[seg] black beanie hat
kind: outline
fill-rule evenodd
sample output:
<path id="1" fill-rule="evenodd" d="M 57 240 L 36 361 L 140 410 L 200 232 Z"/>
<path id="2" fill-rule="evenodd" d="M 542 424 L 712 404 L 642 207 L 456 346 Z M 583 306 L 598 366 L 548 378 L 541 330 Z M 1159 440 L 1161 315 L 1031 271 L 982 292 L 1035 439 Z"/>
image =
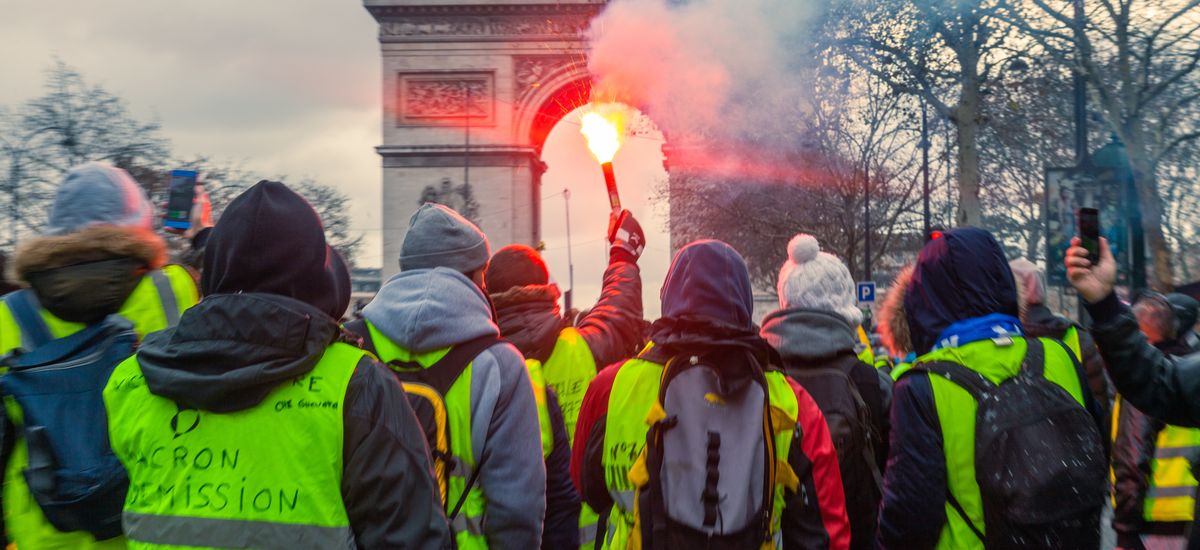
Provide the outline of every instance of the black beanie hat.
<path id="1" fill-rule="evenodd" d="M 549 283 L 549 277 L 547 268 L 539 253 L 534 249 L 525 245 L 516 244 L 503 247 L 492 257 L 485 272 L 485 286 L 489 294 L 498 294 L 513 288 L 534 285 L 545 285 Z"/>
<path id="2" fill-rule="evenodd" d="M 204 295 L 243 292 L 258 292 L 286 296 L 309 304 L 338 320 L 349 305 L 350 291 L 349 272 L 341 256 L 327 245 L 320 217 L 307 201 L 282 183 L 262 180 L 231 202 L 212 231 L 205 249 L 201 288 Z"/>

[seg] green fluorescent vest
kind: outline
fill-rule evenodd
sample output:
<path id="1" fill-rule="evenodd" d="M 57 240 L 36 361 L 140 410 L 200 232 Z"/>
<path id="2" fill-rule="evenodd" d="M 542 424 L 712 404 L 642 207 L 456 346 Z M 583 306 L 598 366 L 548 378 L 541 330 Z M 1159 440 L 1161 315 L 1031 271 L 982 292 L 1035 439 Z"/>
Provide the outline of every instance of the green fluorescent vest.
<path id="1" fill-rule="evenodd" d="M 598 371 L 593 354 L 582 335 L 572 326 L 560 332 L 557 342 L 550 356 L 541 370 L 546 384 L 556 392 L 570 441 L 574 441 L 577 419 L 586 390 Z M 581 548 L 592 548 L 596 537 L 598 526 L 598 514 L 586 504 L 581 504 L 579 526 Z M 543 441 L 545 441 L 545 428 L 543 428 Z"/>
<path id="2" fill-rule="evenodd" d="M 450 441 L 450 450 L 458 467 L 449 473 L 446 501 L 451 507 L 458 502 L 466 487 L 466 483 L 476 465 L 471 436 L 470 403 L 473 366 L 469 364 L 443 397 L 448 417 Z M 478 481 L 468 493 L 459 514 L 451 523 L 458 549 L 462 550 L 485 549 L 489 547 L 482 527 L 486 508 L 486 499 Z M 451 351 L 449 347 L 422 354 L 415 354 L 398 346 L 377 330 L 371 323 L 366 323 L 381 361 L 385 363 L 395 360 L 418 363 L 427 369 Z"/>
<path id="3" fill-rule="evenodd" d="M 97 542 L 89 533 L 81 532 L 64 533 L 57 530 L 47 521 L 29 490 L 22 472 L 28 464 L 27 446 L 23 438 L 18 436 L 4 474 L 3 501 L 5 525 L 9 539 L 23 549 L 112 550 L 127 548 L 123 537 Z M 199 297 L 191 273 L 181 266 L 169 265 L 160 270 L 145 276 L 128 298 L 118 314 L 134 323 L 136 333 L 142 335 L 167 328 L 184 311 L 195 304 Z M 7 307 L 0 302 L 0 355 L 21 346 L 21 333 Z M 64 321 L 43 310 L 42 316 L 54 336 L 61 339 L 83 329 L 86 325 Z M 14 399 L 6 398 L 4 402 L 7 412 L 14 425 L 20 428 L 23 416 Z"/>
<path id="4" fill-rule="evenodd" d="M 1151 462 L 1151 474 L 1143 504 L 1143 519 L 1148 522 L 1192 522 L 1194 515 L 1196 494 L 1198 483 L 1192 471 L 1191 458 L 1200 456 L 1200 429 L 1167 425 L 1158 435 L 1156 440 L 1155 455 Z M 1114 403 L 1113 418 L 1113 439 L 1116 440 L 1120 411 L 1124 403 L 1119 395 Z"/>
<path id="5" fill-rule="evenodd" d="M 354 542 L 341 494 L 344 399 L 349 380 L 365 352 L 341 343 L 331 345 L 310 373 L 275 388 L 260 404 L 250 409 L 225 414 L 180 409 L 173 401 L 150 393 L 135 355 L 118 366 L 104 391 L 113 449 L 130 474 L 130 488 L 125 505 L 123 521 L 130 548 L 210 547 L 301 548 L 354 548 Z"/>
<path id="6" fill-rule="evenodd" d="M 638 359 L 625 362 L 616 375 L 610 395 L 602 459 L 606 485 L 614 502 L 609 518 L 603 549 L 626 549 L 630 539 L 634 535 L 636 487 L 629 474 L 642 453 L 649 428 L 648 416 L 658 399 L 664 365 Z M 795 395 L 782 372 L 767 372 L 766 376 L 771 406 L 780 410 L 791 422 L 791 426 L 777 427 L 776 443 L 776 458 L 786 464 L 799 408 Z M 781 481 L 775 486 L 772 532 L 778 536 L 784 501 L 784 488 Z"/>
<path id="7" fill-rule="evenodd" d="M 975 470 L 975 423 L 977 404 L 967 391 L 941 376 L 929 376 L 943 440 L 948 487 L 975 525 L 986 533 L 981 497 Z M 920 357 L 917 363 L 941 361 L 955 362 L 982 374 L 996 384 L 1016 375 L 1020 368 L 1027 346 L 1023 338 L 1014 338 L 1011 345 L 1001 346 L 990 340 L 972 342 L 960 347 L 939 349 Z M 1083 394 L 1073 361 L 1064 348 L 1051 340 L 1043 339 L 1045 354 L 1045 378 L 1067 390 L 1073 398 L 1083 406 Z M 938 545 L 940 549 L 955 550 L 983 549 L 983 544 L 947 501 L 945 505 L 946 524 L 942 530 Z M 896 377 L 912 369 L 907 365 Z"/>

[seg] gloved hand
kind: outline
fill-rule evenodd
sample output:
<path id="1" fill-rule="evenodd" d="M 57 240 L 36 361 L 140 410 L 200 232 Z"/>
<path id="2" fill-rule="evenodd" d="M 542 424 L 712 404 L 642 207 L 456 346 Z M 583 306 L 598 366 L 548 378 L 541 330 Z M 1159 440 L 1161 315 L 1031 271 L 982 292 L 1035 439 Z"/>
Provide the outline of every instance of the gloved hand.
<path id="1" fill-rule="evenodd" d="M 618 213 L 613 213 L 610 218 L 608 239 L 610 243 L 610 260 L 619 256 L 627 253 L 629 261 L 636 262 L 644 250 L 645 246 L 645 234 L 639 223 L 629 210 L 623 210 Z"/>

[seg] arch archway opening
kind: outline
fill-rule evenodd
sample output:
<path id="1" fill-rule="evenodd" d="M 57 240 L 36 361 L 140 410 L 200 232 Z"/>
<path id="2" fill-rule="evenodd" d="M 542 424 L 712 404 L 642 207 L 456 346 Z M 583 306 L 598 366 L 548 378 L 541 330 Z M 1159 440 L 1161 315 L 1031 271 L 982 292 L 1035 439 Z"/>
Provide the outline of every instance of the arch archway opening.
<path id="1" fill-rule="evenodd" d="M 547 169 L 541 178 L 541 213 L 543 255 L 552 276 L 563 292 L 572 289 L 573 308 L 584 310 L 594 305 L 600 296 L 604 271 L 608 261 L 609 247 L 606 234 L 611 211 L 601 167 L 589 151 L 580 130 L 580 118 L 588 109 L 584 101 L 558 118 L 546 132 L 538 150 Z M 613 161 L 622 206 L 633 213 L 646 233 L 647 245 L 640 262 L 643 284 L 643 302 L 646 319 L 656 319 L 660 311 L 658 292 L 670 262 L 670 241 L 667 229 L 669 212 L 666 197 L 667 174 L 663 154 L 664 137 L 650 119 L 638 110 L 628 107 L 629 116 L 622 146 Z M 567 226 L 567 205 L 570 209 L 570 254 L 568 249 Z M 571 289 L 570 264 L 573 260 L 575 288 Z"/>

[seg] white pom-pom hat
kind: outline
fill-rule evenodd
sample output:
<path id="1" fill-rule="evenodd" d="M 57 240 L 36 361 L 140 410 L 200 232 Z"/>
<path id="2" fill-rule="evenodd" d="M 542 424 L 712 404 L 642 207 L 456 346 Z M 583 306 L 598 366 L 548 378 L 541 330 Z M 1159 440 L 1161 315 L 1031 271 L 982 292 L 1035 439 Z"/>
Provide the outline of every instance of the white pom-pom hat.
<path id="1" fill-rule="evenodd" d="M 780 307 L 785 309 L 798 308 L 828 312 L 838 315 L 852 326 L 858 326 L 862 321 L 862 314 L 857 305 L 854 281 L 847 267 L 834 255 L 821 251 L 817 239 L 811 235 L 801 233 L 792 238 L 788 246 L 788 259 L 780 269 L 777 287 Z"/>

